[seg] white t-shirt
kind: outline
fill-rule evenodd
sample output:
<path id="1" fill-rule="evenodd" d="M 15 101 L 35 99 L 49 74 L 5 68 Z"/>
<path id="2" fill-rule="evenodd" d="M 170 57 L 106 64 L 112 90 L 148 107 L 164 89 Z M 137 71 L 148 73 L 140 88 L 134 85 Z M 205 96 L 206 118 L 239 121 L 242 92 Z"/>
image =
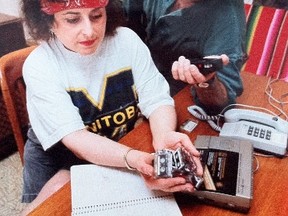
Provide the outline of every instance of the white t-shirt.
<path id="1" fill-rule="evenodd" d="M 148 118 L 151 113 L 160 106 L 165 105 L 174 105 L 174 101 L 170 96 L 168 83 L 158 71 L 153 62 L 147 47 L 135 33 L 129 29 L 124 27 L 117 28 L 117 34 L 112 37 L 106 37 L 95 53 L 87 56 L 81 56 L 80 54 L 67 50 L 59 40 L 55 39 L 41 44 L 31 53 L 25 62 L 23 69 L 23 73 L 27 90 L 27 106 L 31 125 L 36 135 L 44 149 L 48 149 L 68 134 L 86 127 L 90 128 L 94 132 L 101 134 L 100 130 L 104 124 L 109 130 L 109 126 L 114 125 L 112 129 L 119 128 L 124 126 L 120 124 L 126 118 L 135 117 L 135 111 L 132 104 L 136 105 L 144 116 Z"/>

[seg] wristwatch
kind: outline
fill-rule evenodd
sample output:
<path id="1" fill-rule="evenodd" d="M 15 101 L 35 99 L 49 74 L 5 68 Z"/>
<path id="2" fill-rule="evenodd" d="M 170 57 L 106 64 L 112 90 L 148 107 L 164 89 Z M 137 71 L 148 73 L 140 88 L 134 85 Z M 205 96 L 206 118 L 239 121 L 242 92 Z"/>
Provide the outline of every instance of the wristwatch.
<path id="1" fill-rule="evenodd" d="M 214 82 L 215 78 L 215 76 L 212 77 L 212 78 L 205 82 L 199 83 L 196 85 L 200 88 L 207 88 Z"/>
<path id="2" fill-rule="evenodd" d="M 204 83 L 199 83 L 196 85 L 200 88 L 208 88 L 209 87 L 209 83 L 207 82 L 202 82 Z"/>

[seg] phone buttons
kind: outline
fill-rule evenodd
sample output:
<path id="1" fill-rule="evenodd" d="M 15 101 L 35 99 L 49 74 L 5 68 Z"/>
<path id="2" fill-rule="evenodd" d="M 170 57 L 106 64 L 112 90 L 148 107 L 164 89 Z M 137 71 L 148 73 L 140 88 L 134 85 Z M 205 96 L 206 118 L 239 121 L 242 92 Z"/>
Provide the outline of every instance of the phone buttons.
<path id="1" fill-rule="evenodd" d="M 271 135 L 273 133 L 269 130 L 265 130 L 265 129 L 252 126 L 249 126 L 248 128 L 247 135 L 252 136 L 263 139 L 269 140 L 271 139 Z"/>

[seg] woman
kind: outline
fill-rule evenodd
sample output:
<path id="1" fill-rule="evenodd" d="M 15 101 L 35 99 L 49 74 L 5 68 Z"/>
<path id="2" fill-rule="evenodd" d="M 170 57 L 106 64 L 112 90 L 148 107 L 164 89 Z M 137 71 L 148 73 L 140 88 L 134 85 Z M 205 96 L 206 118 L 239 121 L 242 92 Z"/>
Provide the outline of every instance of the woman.
<path id="1" fill-rule="evenodd" d="M 22 9 L 32 36 L 37 40 L 41 40 L 41 44 L 32 52 L 25 62 L 23 69 L 24 77 L 27 88 L 27 105 L 31 126 L 28 132 L 28 140 L 25 146 L 24 159 L 24 179 L 23 202 L 32 202 L 22 214 L 26 214 L 64 184 L 70 179 L 69 169 L 73 164 L 89 163 L 117 167 L 125 167 L 136 170 L 141 173 L 148 187 L 154 190 L 161 190 L 169 192 L 182 191 L 194 191 L 193 186 L 180 177 L 168 179 L 155 179 L 153 175 L 153 155 L 127 147 L 117 141 L 134 127 L 140 111 L 149 121 L 153 137 L 153 146 L 156 151 L 165 148 L 175 149 L 180 146 L 186 148 L 194 157 L 198 167 L 198 174 L 202 176 L 202 168 L 198 157 L 199 153 L 193 146 L 187 135 L 175 132 L 176 124 L 176 117 L 173 100 L 169 95 L 169 89 L 168 84 L 156 68 L 152 60 L 148 49 L 137 35 L 129 29 L 121 27 L 122 11 L 120 2 L 116 0 L 26 0 L 22 0 Z"/>

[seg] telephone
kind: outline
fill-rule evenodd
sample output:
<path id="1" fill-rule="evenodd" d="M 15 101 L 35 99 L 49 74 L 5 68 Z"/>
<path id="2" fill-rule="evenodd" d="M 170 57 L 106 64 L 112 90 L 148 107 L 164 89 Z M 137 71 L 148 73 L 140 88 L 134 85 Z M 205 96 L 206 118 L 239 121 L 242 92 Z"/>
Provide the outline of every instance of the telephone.
<path id="1" fill-rule="evenodd" d="M 224 113 L 224 118 L 225 122 L 222 127 L 221 127 L 213 121 L 220 119 L 220 115 L 216 116 L 209 116 L 198 106 L 194 105 L 188 107 L 188 110 L 192 115 L 201 120 L 206 120 L 210 125 L 214 129 L 220 132 L 219 136 L 235 138 L 244 140 L 248 140 L 252 143 L 254 148 L 262 151 L 271 153 L 280 156 L 284 156 L 287 150 L 288 132 L 288 122 L 281 118 L 277 116 L 268 114 L 269 113 L 260 112 L 255 110 L 241 109 L 234 108 L 229 110 Z"/>
<path id="2" fill-rule="evenodd" d="M 226 137 L 231 137 L 251 141 L 254 148 L 281 156 L 285 155 L 287 150 L 288 128 L 288 122 L 277 116 L 275 116 L 265 113 L 253 110 L 242 109 L 238 109 L 234 108 L 229 110 L 224 113 L 224 118 L 225 122 L 223 125 L 219 135 Z"/>

